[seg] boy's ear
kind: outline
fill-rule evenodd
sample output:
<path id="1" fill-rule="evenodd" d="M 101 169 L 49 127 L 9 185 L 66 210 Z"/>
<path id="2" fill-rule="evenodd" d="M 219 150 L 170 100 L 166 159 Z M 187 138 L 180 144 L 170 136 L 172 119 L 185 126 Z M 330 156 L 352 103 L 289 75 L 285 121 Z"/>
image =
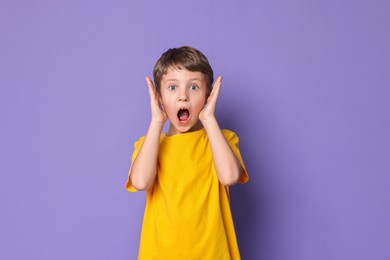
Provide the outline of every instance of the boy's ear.
<path id="1" fill-rule="evenodd" d="M 205 99 L 205 103 L 204 103 L 206 106 L 209 96 L 211 95 L 207 95 L 207 94 L 206 92 Z"/>
<path id="2" fill-rule="evenodd" d="M 159 94 L 158 93 L 159 102 L 162 107 L 164 107 L 164 106 L 161 95 Z"/>

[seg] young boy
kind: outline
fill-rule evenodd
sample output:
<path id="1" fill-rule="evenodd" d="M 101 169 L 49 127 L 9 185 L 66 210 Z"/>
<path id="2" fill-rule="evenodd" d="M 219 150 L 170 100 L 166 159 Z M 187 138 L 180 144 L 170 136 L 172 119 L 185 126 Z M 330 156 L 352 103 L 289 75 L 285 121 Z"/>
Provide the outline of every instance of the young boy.
<path id="1" fill-rule="evenodd" d="M 151 119 L 147 134 L 136 142 L 126 188 L 129 191 L 145 190 L 147 195 L 140 242 L 139 259 L 187 260 L 192 259 L 212 260 L 225 259 L 240 259 L 239 252 L 229 202 L 229 187 L 238 182 L 245 183 L 249 179 L 238 146 L 238 136 L 229 130 L 221 130 L 215 117 L 216 104 L 221 85 L 222 77 L 218 77 L 213 86 L 213 71 L 206 57 L 199 50 L 186 46 L 167 50 L 157 62 L 153 71 L 155 87 L 149 77 L 146 78 L 150 97 Z M 163 125 L 169 119 L 169 130 L 162 135 Z"/>

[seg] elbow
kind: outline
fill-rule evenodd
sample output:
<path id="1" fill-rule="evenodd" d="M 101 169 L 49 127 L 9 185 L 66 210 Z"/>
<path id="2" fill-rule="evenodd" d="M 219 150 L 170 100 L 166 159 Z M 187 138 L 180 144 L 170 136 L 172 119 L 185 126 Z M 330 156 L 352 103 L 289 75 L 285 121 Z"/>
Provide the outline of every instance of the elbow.
<path id="1" fill-rule="evenodd" d="M 140 183 L 142 184 L 136 183 L 132 183 L 133 187 L 138 191 L 146 191 L 148 189 L 147 185 Z"/>
<path id="2" fill-rule="evenodd" d="M 149 189 L 151 185 L 145 180 L 141 179 L 143 178 L 138 178 L 133 175 L 130 175 L 130 177 L 131 183 L 134 188 L 139 191 L 145 191 Z"/>
<path id="3" fill-rule="evenodd" d="M 220 183 L 224 186 L 232 186 L 234 185 L 239 181 L 235 180 L 223 180 L 225 181 L 220 181 Z"/>
<path id="4" fill-rule="evenodd" d="M 226 179 L 220 180 L 220 183 L 224 186 L 231 186 L 235 185 L 238 181 L 238 178 L 224 178 Z"/>
<path id="5" fill-rule="evenodd" d="M 224 186 L 231 186 L 235 185 L 238 181 L 240 176 L 241 170 L 236 170 L 238 171 L 234 171 L 228 172 L 230 173 L 223 176 L 225 177 L 221 177 L 219 181 Z"/>

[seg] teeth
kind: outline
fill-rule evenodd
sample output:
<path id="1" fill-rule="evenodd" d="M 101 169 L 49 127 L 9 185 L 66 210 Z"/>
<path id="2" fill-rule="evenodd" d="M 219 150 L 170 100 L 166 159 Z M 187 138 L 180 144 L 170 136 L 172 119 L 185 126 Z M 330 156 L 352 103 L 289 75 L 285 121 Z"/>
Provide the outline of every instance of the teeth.
<path id="1" fill-rule="evenodd" d="M 184 108 L 181 108 L 178 112 L 178 114 L 177 115 L 180 121 L 184 121 L 188 119 L 190 114 L 188 109 Z"/>

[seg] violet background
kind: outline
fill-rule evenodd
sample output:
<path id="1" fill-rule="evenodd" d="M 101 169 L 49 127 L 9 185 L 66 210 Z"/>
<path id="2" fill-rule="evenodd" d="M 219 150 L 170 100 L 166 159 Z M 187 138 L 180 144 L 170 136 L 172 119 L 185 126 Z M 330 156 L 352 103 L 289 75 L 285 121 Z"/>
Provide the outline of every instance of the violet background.
<path id="1" fill-rule="evenodd" d="M 0 259 L 136 259 L 145 197 L 143 192 L 132 194 L 124 190 L 134 141 L 146 132 L 150 116 L 147 91 L 143 76 L 149 75 L 157 58 L 170 47 L 189 45 L 197 47 L 207 55 L 217 75 L 224 76 L 217 114 L 221 126 L 236 131 L 240 137 L 241 150 L 250 176 L 250 183 L 232 187 L 232 208 L 242 259 L 285 260 L 301 260 L 390 259 L 390 72 L 389 1 L 310 1 L 306 0 L 232 1 L 213 0 L 209 1 L 126 1 L 122 0 L 101 1 L 35 1 L 1 0 L 0 5 L 0 191 Z"/>

